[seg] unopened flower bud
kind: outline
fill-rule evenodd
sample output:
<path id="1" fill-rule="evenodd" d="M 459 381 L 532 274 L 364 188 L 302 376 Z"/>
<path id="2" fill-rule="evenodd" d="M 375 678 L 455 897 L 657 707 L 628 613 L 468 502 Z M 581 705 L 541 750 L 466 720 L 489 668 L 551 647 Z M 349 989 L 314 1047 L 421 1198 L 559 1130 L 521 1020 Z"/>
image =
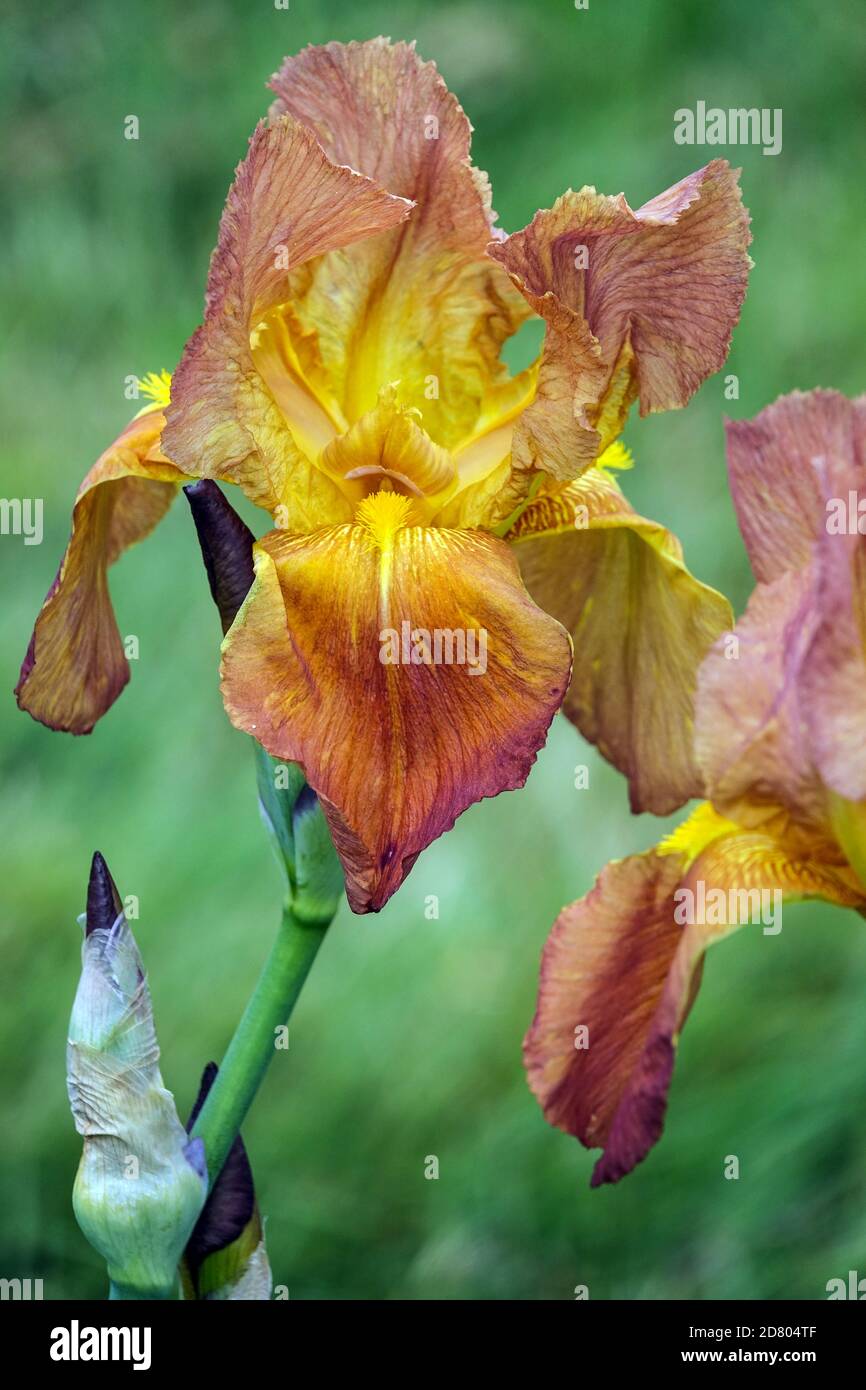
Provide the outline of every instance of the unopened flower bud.
<path id="1" fill-rule="evenodd" d="M 253 582 L 254 570 L 252 551 L 255 537 L 228 501 L 214 480 L 204 479 L 184 487 L 196 528 L 212 596 L 219 612 L 224 634 L 228 631 Z"/>
<path id="2" fill-rule="evenodd" d="M 265 1301 L 270 1299 L 272 1282 L 250 1165 L 242 1139 L 238 1134 L 215 1182 L 187 1245 L 182 1268 L 184 1294 L 186 1298 L 210 1301 Z M 187 1126 L 190 1131 L 218 1072 L 217 1064 L 209 1063 L 204 1072 L 198 1097 Z"/>
<path id="3" fill-rule="evenodd" d="M 119 895 L 102 856 L 96 853 L 91 870 L 80 980 L 71 1015 L 67 1053 L 67 1086 L 74 1122 L 85 1142 L 73 1192 L 74 1212 L 85 1235 L 106 1261 L 114 1297 L 169 1298 L 176 1295 L 178 1262 L 207 1195 L 203 1146 L 200 1141 L 189 1141 L 162 1080 L 150 997 L 141 958 L 122 911 Z"/>

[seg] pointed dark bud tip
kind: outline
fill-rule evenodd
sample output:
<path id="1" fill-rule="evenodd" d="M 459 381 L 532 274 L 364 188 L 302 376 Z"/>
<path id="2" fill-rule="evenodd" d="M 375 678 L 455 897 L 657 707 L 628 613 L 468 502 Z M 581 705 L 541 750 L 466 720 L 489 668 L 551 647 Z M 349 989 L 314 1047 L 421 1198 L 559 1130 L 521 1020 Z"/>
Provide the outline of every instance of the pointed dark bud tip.
<path id="1" fill-rule="evenodd" d="M 205 1065 L 202 1075 L 198 1094 L 186 1125 L 187 1133 L 191 1131 L 207 1096 L 218 1073 L 218 1065 L 212 1061 Z"/>
<path id="2" fill-rule="evenodd" d="M 189 503 L 196 528 L 212 596 L 219 612 L 224 634 L 228 631 L 252 584 L 254 576 L 252 549 L 255 537 L 212 479 L 204 479 L 183 488 Z"/>
<path id="3" fill-rule="evenodd" d="M 93 856 L 87 894 L 86 921 L 85 933 L 88 937 L 92 932 L 99 929 L 110 930 L 124 909 L 116 886 L 102 854 L 97 851 Z"/>

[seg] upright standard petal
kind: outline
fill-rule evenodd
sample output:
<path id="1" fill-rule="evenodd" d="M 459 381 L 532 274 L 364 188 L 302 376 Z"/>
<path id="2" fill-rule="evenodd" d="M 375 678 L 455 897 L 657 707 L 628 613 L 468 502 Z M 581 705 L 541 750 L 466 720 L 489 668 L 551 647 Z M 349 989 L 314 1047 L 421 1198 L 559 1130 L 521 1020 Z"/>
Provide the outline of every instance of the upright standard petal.
<path id="1" fill-rule="evenodd" d="M 593 1172 L 592 1186 L 619 1180 L 646 1156 L 661 1134 L 678 1040 L 700 984 L 705 949 L 752 920 L 775 931 L 780 902 L 815 896 L 846 906 L 863 906 L 864 896 L 844 870 L 792 856 L 784 844 L 764 835 L 741 832 L 707 806 L 702 808 L 659 850 L 609 864 L 587 896 L 562 911 L 544 948 L 537 1011 L 523 1047 L 529 1082 L 549 1121 L 579 1138 L 585 1146 L 605 1149 Z"/>
<path id="2" fill-rule="evenodd" d="M 489 254 L 507 269 L 532 306 L 549 323 L 537 403 L 526 412 L 514 435 L 515 461 L 523 468 L 550 454 L 550 437 L 555 425 L 560 439 L 548 467 L 559 478 L 575 477 L 618 435 L 632 401 L 639 398 L 641 414 L 684 406 L 704 379 L 723 365 L 745 293 L 748 270 L 748 217 L 742 206 L 736 175 L 724 160 L 714 160 L 633 213 L 623 195 L 604 197 L 590 187 L 564 193 L 551 210 L 540 211 L 525 229 L 491 246 Z"/>
<path id="3" fill-rule="evenodd" d="M 19 706 L 48 727 L 78 734 L 88 733 L 114 702 L 129 679 L 129 668 L 109 595 L 107 570 L 127 547 L 146 536 L 165 513 L 185 476 L 167 461 L 159 446 L 164 417 L 161 410 L 148 410 L 136 417 L 97 461 L 83 481 L 74 506 L 71 537 L 61 565 L 37 619 L 15 692 Z"/>
<path id="4" fill-rule="evenodd" d="M 557 494 L 540 494 L 524 511 L 506 538 L 512 541 L 524 581 L 534 600 L 568 629 L 574 644 L 574 668 L 563 711 L 610 762 L 628 777 L 632 810 L 667 814 L 703 790 L 693 750 L 694 693 L 698 668 L 716 638 L 733 624 L 733 615 L 724 597 L 698 581 L 685 568 L 679 543 L 665 528 L 634 513 L 608 470 L 594 467 Z"/>
<path id="5" fill-rule="evenodd" d="M 786 837 L 806 851 L 817 839 L 829 839 L 825 792 L 812 757 L 801 697 L 800 678 L 817 623 L 812 572 L 789 570 L 772 584 L 758 584 L 731 638 L 718 642 L 699 670 L 694 747 L 708 795 L 723 814 L 743 825 Z"/>
<path id="6" fill-rule="evenodd" d="M 313 131 L 332 161 L 354 168 L 415 205 L 406 223 L 375 240 L 336 251 L 294 281 L 293 312 L 302 331 L 312 337 L 347 424 L 375 408 L 380 388 L 398 381 L 402 403 L 421 409 L 424 428 L 436 443 L 450 449 L 472 433 L 490 391 L 508 375 L 498 356 L 502 343 L 530 313 L 501 268 L 486 257 L 493 215 L 487 178 L 470 164 L 471 125 L 433 63 L 422 62 L 411 44 L 375 40 L 312 47 L 286 59 L 270 84 L 277 96 L 271 115 L 288 113 Z"/>
<path id="7" fill-rule="evenodd" d="M 800 671 L 799 694 L 811 752 L 824 787 L 850 802 L 866 802 L 866 595 L 866 466 L 850 466 L 837 472 L 834 486 L 838 495 L 828 500 L 836 502 L 849 525 L 844 529 L 824 529 L 816 547 L 814 597 L 814 633 Z M 861 520 L 864 534 L 858 530 Z"/>
<path id="8" fill-rule="evenodd" d="M 369 179 L 329 160 L 312 132 L 288 116 L 280 116 L 270 128 L 260 124 L 251 139 L 249 153 L 238 168 L 221 222 L 219 239 L 209 272 L 204 323 L 189 341 L 175 375 L 164 440 L 165 451 L 190 475 L 238 482 L 255 502 L 274 513 L 280 505 L 289 509 L 282 524 L 304 530 L 349 514 L 336 485 L 314 465 L 304 446 L 310 430 L 318 450 L 321 429 L 336 431 L 302 373 L 288 381 L 302 424 L 296 439 L 274 393 L 254 363 L 253 339 L 269 312 L 289 298 L 290 272 L 336 248 L 396 226 L 411 210 L 407 200 L 389 195 Z"/>
<path id="9" fill-rule="evenodd" d="M 789 819 L 802 835 L 834 839 L 828 811 L 827 790 L 856 803 L 866 798 L 866 731 L 861 694 L 866 673 L 866 566 L 862 532 L 866 534 L 866 397 L 851 401 L 835 391 L 818 390 L 782 397 L 752 420 L 727 423 L 728 466 L 741 529 L 759 584 L 736 631 L 738 663 L 730 671 L 714 652 L 702 672 L 699 752 L 714 800 L 751 824 Z"/>
<path id="10" fill-rule="evenodd" d="M 223 645 L 223 697 L 232 722 L 258 739 L 272 755 L 300 764 L 323 805 L 345 871 L 350 904 L 357 913 L 381 908 L 405 877 L 418 854 L 475 801 L 523 785 L 567 684 L 571 658 L 568 635 L 528 599 L 507 546 L 490 535 L 412 525 L 405 496 L 380 492 L 363 503 L 357 522 L 297 538 L 271 532 L 256 548 L 256 583 Z"/>
<path id="11" fill-rule="evenodd" d="M 788 570 L 804 568 L 811 558 L 813 543 L 826 531 L 827 513 L 823 475 L 853 467 L 862 486 L 866 481 L 866 396 L 855 402 L 834 391 L 816 390 L 808 393 L 794 392 L 775 401 L 751 420 L 726 421 L 728 473 L 739 524 L 756 580 L 769 583 Z"/>

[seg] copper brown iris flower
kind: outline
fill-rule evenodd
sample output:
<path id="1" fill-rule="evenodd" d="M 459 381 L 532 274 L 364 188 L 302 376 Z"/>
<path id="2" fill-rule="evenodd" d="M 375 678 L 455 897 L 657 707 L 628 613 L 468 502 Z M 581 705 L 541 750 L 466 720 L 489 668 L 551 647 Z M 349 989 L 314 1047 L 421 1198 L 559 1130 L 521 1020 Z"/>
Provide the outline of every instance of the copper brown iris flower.
<path id="1" fill-rule="evenodd" d="M 121 691 L 129 675 L 108 593 L 107 566 L 160 519 L 181 482 L 193 476 L 236 485 L 275 520 L 255 548 L 255 581 L 222 646 L 222 691 L 229 717 L 276 757 L 299 763 L 326 811 L 355 911 L 376 910 L 396 890 L 418 854 L 474 801 L 523 784 L 558 707 L 629 777 L 634 809 L 672 810 L 695 792 L 699 779 L 690 738 L 694 671 L 731 616 L 725 600 L 690 577 L 671 533 L 630 510 L 613 473 L 626 457 L 617 439 L 635 400 L 642 413 L 680 407 L 724 360 L 746 288 L 749 232 L 734 172 L 717 159 L 634 212 L 623 198 L 570 190 L 511 237 L 496 228 L 487 178 L 470 164 L 470 122 L 437 73 L 410 45 L 375 41 L 310 48 L 286 61 L 270 83 L 276 98 L 230 188 L 208 279 L 204 322 L 188 342 L 166 399 L 156 398 L 91 469 L 77 497 L 69 549 L 39 617 L 17 691 L 20 704 L 52 727 L 88 733 Z M 465 663 L 382 662 L 382 634 L 412 631 L 486 634 L 484 677 Z M 533 314 L 545 321 L 544 350 L 530 369 L 510 376 L 499 355 L 505 341 Z"/>

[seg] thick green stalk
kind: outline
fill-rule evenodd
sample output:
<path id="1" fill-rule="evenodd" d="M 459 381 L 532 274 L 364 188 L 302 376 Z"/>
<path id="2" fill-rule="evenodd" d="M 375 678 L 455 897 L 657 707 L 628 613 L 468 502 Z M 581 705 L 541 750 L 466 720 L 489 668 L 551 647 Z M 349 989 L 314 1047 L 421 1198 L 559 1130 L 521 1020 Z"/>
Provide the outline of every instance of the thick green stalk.
<path id="1" fill-rule="evenodd" d="M 300 921 L 288 904 L 284 909 L 277 937 L 191 1133 L 204 1141 L 210 1187 L 214 1182 L 226 1159 L 274 1053 L 277 1030 L 288 1021 L 330 921 L 308 923 Z"/>

